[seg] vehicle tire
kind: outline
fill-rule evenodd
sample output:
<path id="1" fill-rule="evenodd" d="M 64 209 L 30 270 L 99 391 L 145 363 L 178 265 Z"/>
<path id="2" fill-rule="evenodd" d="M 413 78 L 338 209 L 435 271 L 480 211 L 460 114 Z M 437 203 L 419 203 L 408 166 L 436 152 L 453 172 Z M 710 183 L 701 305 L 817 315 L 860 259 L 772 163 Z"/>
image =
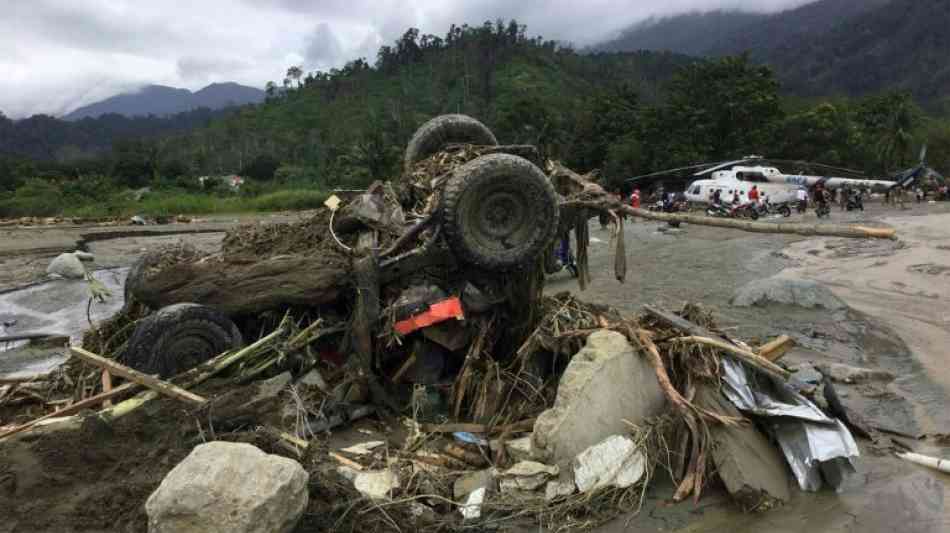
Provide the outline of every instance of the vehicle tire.
<path id="1" fill-rule="evenodd" d="M 544 173 L 527 159 L 507 154 L 490 154 L 478 158 L 454 170 L 447 182 L 443 191 L 440 211 L 445 237 L 457 258 L 466 263 L 490 270 L 511 270 L 530 262 L 552 246 L 558 226 L 559 209 L 557 195 Z"/>
<path id="2" fill-rule="evenodd" d="M 677 221 L 668 221 L 668 225 L 673 228 L 678 228 L 681 226 L 681 222 Z"/>
<path id="3" fill-rule="evenodd" d="M 415 163 L 437 152 L 447 144 L 454 143 L 466 143 L 495 146 L 498 142 L 492 131 L 479 121 L 466 115 L 456 114 L 439 115 L 430 120 L 417 129 L 407 145 L 404 156 L 404 171 L 409 172 Z"/>
<path id="4" fill-rule="evenodd" d="M 787 218 L 791 216 L 791 209 L 786 205 L 784 205 L 779 208 L 779 213 L 785 218 Z"/>
<path id="5" fill-rule="evenodd" d="M 242 335 L 233 322 L 223 314 L 210 307 L 188 303 L 181 303 L 165 307 L 139 322 L 135 328 L 119 361 L 146 374 L 157 374 L 164 379 L 199 365 L 223 352 L 243 346 Z"/>
<path id="6" fill-rule="evenodd" d="M 757 210 L 753 208 L 751 208 L 747 210 L 749 217 L 753 220 L 758 220 L 759 216 L 759 214 Z"/>

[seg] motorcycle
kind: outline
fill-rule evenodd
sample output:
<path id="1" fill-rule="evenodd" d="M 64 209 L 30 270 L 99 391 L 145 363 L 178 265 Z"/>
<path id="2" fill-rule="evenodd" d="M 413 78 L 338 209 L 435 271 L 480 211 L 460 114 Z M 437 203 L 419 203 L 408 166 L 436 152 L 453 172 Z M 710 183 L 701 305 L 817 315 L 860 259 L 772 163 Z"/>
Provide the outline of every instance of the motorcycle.
<path id="1" fill-rule="evenodd" d="M 864 211 L 863 198 L 861 194 L 856 194 L 849 197 L 846 204 L 846 210 L 849 211 L 857 210 Z"/>
<path id="2" fill-rule="evenodd" d="M 830 204 L 827 202 L 821 202 L 816 205 L 816 215 L 820 218 L 829 217 L 831 212 Z"/>
<path id="3" fill-rule="evenodd" d="M 751 203 L 739 204 L 734 204 L 731 209 L 729 215 L 732 218 L 750 218 L 756 221 L 759 217 L 759 213 L 758 208 L 755 203 Z"/>
<path id="4" fill-rule="evenodd" d="M 767 202 L 753 207 L 757 210 L 759 217 L 769 215 L 778 214 L 786 218 L 791 215 L 791 208 L 786 204 L 774 204 Z"/>
<path id="5" fill-rule="evenodd" d="M 680 200 L 667 200 L 666 202 L 660 201 L 648 206 L 648 210 L 657 212 L 670 213 L 684 212 L 689 210 L 687 202 Z M 676 221 L 669 221 L 668 225 L 675 228 L 680 227 L 681 223 Z"/>

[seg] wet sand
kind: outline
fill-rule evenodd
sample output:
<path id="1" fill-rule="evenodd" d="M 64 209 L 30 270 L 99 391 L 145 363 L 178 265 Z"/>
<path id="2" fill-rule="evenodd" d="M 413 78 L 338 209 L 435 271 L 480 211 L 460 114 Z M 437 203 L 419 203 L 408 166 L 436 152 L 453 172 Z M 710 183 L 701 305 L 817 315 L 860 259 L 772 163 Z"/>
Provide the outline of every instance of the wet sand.
<path id="1" fill-rule="evenodd" d="M 223 215 L 204 217 L 192 223 L 178 223 L 165 225 L 81 226 L 60 225 L 0 228 L 0 293 L 43 280 L 48 263 L 60 253 L 81 250 L 93 252 L 96 256 L 95 269 L 128 267 L 144 248 L 165 244 L 172 244 L 183 240 L 201 247 L 217 248 L 226 230 L 237 225 L 246 223 L 294 221 L 302 217 L 307 213 L 291 213 Z"/>
<path id="2" fill-rule="evenodd" d="M 950 370 L 944 362 L 950 345 L 950 205 L 916 205 L 908 212 L 871 205 L 866 213 L 833 213 L 832 221 L 862 223 L 882 221 L 898 229 L 899 241 L 874 241 L 749 234 L 711 228 L 688 227 L 672 232 L 657 223 L 639 222 L 627 227 L 628 281 L 622 285 L 613 280 L 608 232 L 592 224 L 591 235 L 604 242 L 591 244 L 591 268 L 596 280 L 582 296 L 635 312 L 646 302 L 675 309 L 689 300 L 715 309 L 719 322 L 742 338 L 762 340 L 789 333 L 799 344 L 785 359 L 789 364 L 835 362 L 888 369 L 899 377 L 889 384 L 837 387 L 846 404 L 880 425 L 914 433 L 950 432 L 950 415 L 946 408 L 950 394 Z M 731 505 L 721 489 L 713 486 L 699 503 L 669 504 L 672 487 L 662 480 L 649 491 L 642 513 L 604 525 L 599 531 L 780 532 L 832 531 L 839 532 L 937 532 L 950 530 L 950 477 L 902 461 L 863 440 L 857 475 L 851 478 L 840 494 L 825 491 L 814 494 L 794 490 L 791 503 L 763 514 L 745 514 Z M 815 280 L 828 286 L 852 308 L 838 311 L 800 309 L 786 304 L 740 309 L 729 304 L 733 292 L 749 281 L 774 276 Z M 930 439 L 918 441 L 903 439 L 920 453 L 950 457 L 950 451 Z M 562 274 L 556 276 L 546 291 L 576 290 L 576 283 Z"/>

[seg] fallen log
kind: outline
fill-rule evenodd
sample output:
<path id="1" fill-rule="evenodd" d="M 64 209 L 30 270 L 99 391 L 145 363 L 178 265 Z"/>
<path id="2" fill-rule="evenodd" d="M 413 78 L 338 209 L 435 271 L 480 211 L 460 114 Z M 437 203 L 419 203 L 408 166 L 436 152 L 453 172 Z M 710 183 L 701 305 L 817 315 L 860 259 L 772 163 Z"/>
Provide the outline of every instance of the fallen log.
<path id="1" fill-rule="evenodd" d="M 129 289 L 136 299 L 155 309 L 180 302 L 194 302 L 214 307 L 227 315 L 249 314 L 290 305 L 314 306 L 335 301 L 346 288 L 351 271 L 348 261 L 335 255 L 319 256 L 287 255 L 243 262 L 200 261 L 180 263 L 168 266 L 157 272 L 129 278 Z"/>
<path id="2" fill-rule="evenodd" d="M 856 238 L 896 239 L 896 230 L 892 228 L 875 228 L 852 225 L 827 224 L 778 223 L 751 221 L 686 214 L 663 213 L 622 205 L 622 213 L 641 218 L 666 222 L 675 222 L 726 228 L 750 232 L 782 234 L 792 234 L 806 236 L 820 236 Z"/>
<path id="3" fill-rule="evenodd" d="M 203 405 L 207 400 L 200 396 L 173 384 L 143 373 L 111 360 L 90 352 L 80 347 L 73 346 L 69 349 L 75 356 L 84 361 L 99 367 L 113 374 L 124 378 L 148 388 L 161 394 L 184 402 L 196 405 Z"/>

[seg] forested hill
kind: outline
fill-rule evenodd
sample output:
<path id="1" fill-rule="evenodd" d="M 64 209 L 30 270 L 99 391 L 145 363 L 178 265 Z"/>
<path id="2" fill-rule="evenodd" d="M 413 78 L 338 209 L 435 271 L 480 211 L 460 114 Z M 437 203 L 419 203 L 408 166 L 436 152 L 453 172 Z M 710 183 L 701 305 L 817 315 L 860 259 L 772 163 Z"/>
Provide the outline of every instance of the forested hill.
<path id="1" fill-rule="evenodd" d="M 748 51 L 753 59 L 773 66 L 786 91 L 806 96 L 861 95 L 896 89 L 907 89 L 921 102 L 932 104 L 950 94 L 950 33 L 950 0 L 820 0 L 795 9 L 772 15 L 760 15 L 723 11 L 688 14 L 635 26 L 618 37 L 593 49 L 626 51 L 642 49 L 684 51 L 695 55 L 714 56 L 731 55 Z"/>
<path id="2" fill-rule="evenodd" d="M 342 181 L 389 177 L 409 137 L 422 122 L 441 113 L 467 113 L 487 123 L 504 142 L 537 144 L 546 154 L 560 154 L 570 150 L 579 155 L 590 149 L 592 160 L 603 161 L 603 148 L 577 145 L 587 127 L 594 127 L 595 111 L 620 97 L 633 107 L 640 101 L 653 102 L 677 69 L 696 60 L 673 53 L 579 54 L 552 41 L 528 37 L 524 25 L 487 22 L 480 26 L 453 26 L 445 36 L 423 35 L 412 28 L 392 45 L 381 48 L 373 65 L 360 58 L 339 69 L 305 75 L 292 69 L 288 91 L 275 92 L 271 83 L 271 98 L 263 105 L 245 108 L 234 116 L 166 144 L 166 151 L 209 172 L 238 168 L 258 154 L 269 154 L 312 178 L 326 176 Z"/>

